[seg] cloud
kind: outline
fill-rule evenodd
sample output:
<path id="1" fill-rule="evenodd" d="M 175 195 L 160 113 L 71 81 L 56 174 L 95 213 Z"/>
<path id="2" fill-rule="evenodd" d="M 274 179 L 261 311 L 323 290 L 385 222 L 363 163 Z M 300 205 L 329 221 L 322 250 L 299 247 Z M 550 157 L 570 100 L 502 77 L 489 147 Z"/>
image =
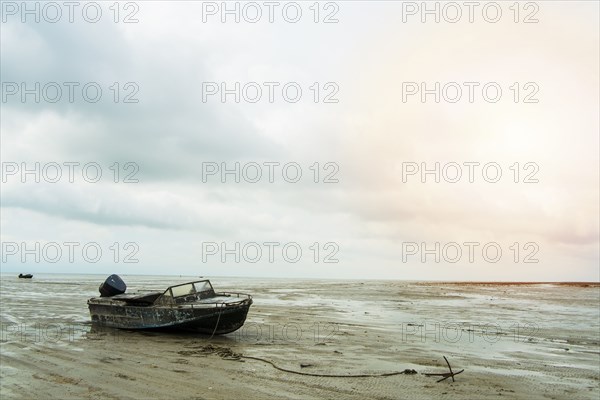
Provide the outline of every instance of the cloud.
<path id="1" fill-rule="evenodd" d="M 400 4 L 343 3 L 339 24 L 313 24 L 309 18 L 298 24 L 201 23 L 201 5 L 194 3 L 164 4 L 157 2 L 140 4 L 139 24 L 115 24 L 108 17 L 97 24 L 24 24 L 13 22 L 2 25 L 2 82 L 56 82 L 65 90 L 64 82 L 78 82 L 75 102 L 21 101 L 17 95 L 2 103 L 2 161 L 7 162 L 96 162 L 105 172 L 101 183 L 23 184 L 14 179 L 2 187 L 2 238 L 37 239 L 40 225 L 51 223 L 55 231 L 42 231 L 51 237 L 77 228 L 84 237 L 112 235 L 145 243 L 152 268 L 160 268 L 157 260 L 193 269 L 201 240 L 234 241 L 298 240 L 304 243 L 336 241 L 344 264 L 324 266 L 308 262 L 294 266 L 233 266 L 227 273 L 289 276 L 382 277 L 425 279 L 440 277 L 506 279 L 497 269 L 461 265 L 448 273 L 445 265 L 403 265 L 400 245 L 405 241 L 500 241 L 504 243 L 535 241 L 545 250 L 544 269 L 525 270 L 507 260 L 503 267 L 509 279 L 569 279 L 572 264 L 578 264 L 576 276 L 597 279 L 598 228 L 598 44 L 596 3 L 567 9 L 559 4 L 544 5 L 544 23 L 527 25 L 503 21 L 498 24 L 399 23 Z M 496 81 L 505 89 L 503 102 L 402 102 L 401 89 L 404 81 Z M 478 175 L 475 183 L 421 183 L 418 174 L 407 183 L 402 180 L 402 163 L 470 162 L 499 162 L 504 173 L 501 183 L 489 184 Z M 202 82 L 298 82 L 305 90 L 299 103 L 281 101 L 251 103 L 202 99 Z M 275 183 L 222 183 L 219 179 L 201 180 L 204 162 L 228 163 L 299 162 L 304 178 L 293 185 L 278 176 Z M 133 162 L 139 167 L 137 184 L 111 183 L 112 165 Z M 537 82 L 539 103 L 512 102 L 511 85 Z M 83 100 L 81 89 L 86 82 L 96 82 L 103 91 L 97 104 Z M 336 83 L 338 103 L 314 102 L 316 81 L 321 101 L 328 81 Z M 536 162 L 538 184 L 523 184 L 526 162 Z M 323 184 L 326 162 L 336 162 L 338 183 Z M 513 182 L 515 162 L 520 173 L 518 183 Z M 124 104 L 127 93 L 139 102 Z M 315 184 L 315 164 L 320 176 Z"/>

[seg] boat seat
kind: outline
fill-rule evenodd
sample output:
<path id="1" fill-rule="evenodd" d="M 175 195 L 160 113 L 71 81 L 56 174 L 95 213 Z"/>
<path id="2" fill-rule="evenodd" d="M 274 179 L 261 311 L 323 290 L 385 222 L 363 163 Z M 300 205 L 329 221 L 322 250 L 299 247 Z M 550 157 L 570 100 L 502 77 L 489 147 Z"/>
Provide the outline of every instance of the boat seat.
<path id="1" fill-rule="evenodd" d="M 191 295 L 183 296 L 175 298 L 175 303 L 178 304 L 183 304 L 193 302 L 197 300 L 198 298 L 199 297 L 195 294 L 189 294 Z"/>

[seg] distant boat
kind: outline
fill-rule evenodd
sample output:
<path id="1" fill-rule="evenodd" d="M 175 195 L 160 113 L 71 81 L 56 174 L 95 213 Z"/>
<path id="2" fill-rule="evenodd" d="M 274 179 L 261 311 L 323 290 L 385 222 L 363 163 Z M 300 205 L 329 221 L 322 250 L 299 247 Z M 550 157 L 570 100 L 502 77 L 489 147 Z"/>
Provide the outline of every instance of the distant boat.
<path id="1" fill-rule="evenodd" d="M 31 274 L 24 274 L 20 273 L 18 277 L 21 278 L 28 279 L 30 279 L 34 276 Z"/>
<path id="2" fill-rule="evenodd" d="M 111 275 L 101 287 L 101 297 L 92 298 L 88 300 L 88 306 L 93 324 L 122 329 L 156 329 L 185 330 L 208 334 L 224 334 L 232 332 L 242 327 L 250 307 L 253 301 L 250 295 L 238 293 L 216 293 L 209 280 L 195 281 L 169 287 L 164 291 L 125 294 L 126 286 L 117 275 Z"/>

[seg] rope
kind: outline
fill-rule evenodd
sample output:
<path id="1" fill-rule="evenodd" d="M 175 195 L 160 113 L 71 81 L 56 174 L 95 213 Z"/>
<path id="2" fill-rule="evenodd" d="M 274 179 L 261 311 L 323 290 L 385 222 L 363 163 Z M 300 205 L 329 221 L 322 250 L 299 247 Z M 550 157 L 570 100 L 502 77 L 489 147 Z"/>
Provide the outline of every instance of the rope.
<path id="1" fill-rule="evenodd" d="M 241 358 L 256 360 L 261 361 L 269 364 L 278 370 L 289 373 L 300 375 L 318 377 L 341 378 L 355 378 L 378 377 L 385 377 L 404 374 L 416 374 L 416 371 L 407 369 L 403 371 L 390 372 L 386 373 L 370 374 L 355 374 L 351 375 L 331 374 L 321 374 L 304 372 L 286 369 L 278 366 L 271 361 L 258 357 L 239 355 L 240 359 Z"/>
<path id="2" fill-rule="evenodd" d="M 260 361 L 268 364 L 280 371 L 293 374 L 306 376 L 336 378 L 356 378 L 379 377 L 385 377 L 404 374 L 409 375 L 417 374 L 417 371 L 410 369 L 406 369 L 403 371 L 399 371 L 383 373 L 363 374 L 323 374 L 297 371 L 280 367 L 271 361 L 260 357 L 248 356 L 234 352 L 231 349 L 223 347 L 216 347 L 209 344 L 204 346 L 199 347 L 198 350 L 183 350 L 178 352 L 178 354 L 186 356 L 197 355 L 201 355 L 205 356 L 211 354 L 215 354 L 219 356 L 224 360 L 239 361 L 242 359 L 247 359 Z"/>
<path id="3" fill-rule="evenodd" d="M 223 309 L 225 305 L 225 303 L 223 303 L 223 304 L 220 308 L 218 317 L 217 321 L 215 325 L 215 327 L 209 339 L 210 340 L 213 338 L 216 332 L 220 319 Z"/>

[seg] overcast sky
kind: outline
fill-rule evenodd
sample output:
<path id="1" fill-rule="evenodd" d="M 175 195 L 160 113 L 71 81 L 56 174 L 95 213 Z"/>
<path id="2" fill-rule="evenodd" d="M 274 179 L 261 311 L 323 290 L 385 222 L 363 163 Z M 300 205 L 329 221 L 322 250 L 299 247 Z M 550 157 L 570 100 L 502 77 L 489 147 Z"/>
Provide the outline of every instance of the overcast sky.
<path id="1" fill-rule="evenodd" d="M 501 17 L 493 24 L 496 8 L 475 7 L 471 24 L 466 6 L 456 23 L 456 9 L 439 2 L 440 22 L 419 9 L 421 2 L 322 2 L 317 9 L 312 2 L 279 2 L 269 23 L 269 8 L 262 3 L 239 3 L 240 23 L 233 14 L 221 14 L 221 2 L 120 2 L 118 16 L 112 2 L 99 2 L 102 14 L 94 24 L 96 7 L 80 3 L 69 22 L 69 10 L 60 3 L 61 19 L 54 8 L 39 6 L 40 21 L 22 11 L 20 2 L 2 2 L 1 47 L 1 152 L 3 177 L 1 195 L 2 270 L 18 272 L 69 272 L 362 279 L 552 281 L 599 281 L 599 5 L 590 1 L 541 1 L 517 11 L 501 1 Z M 223 177 L 213 168 L 232 168 L 240 164 L 240 183 L 232 173 Z M 421 168 L 433 169 L 439 163 L 440 183 L 432 173 L 421 177 Z M 22 168 L 34 169 L 40 164 L 40 183 L 33 174 L 22 175 Z M 440 83 L 440 102 L 432 91 L 422 99 L 421 89 L 433 90 Z M 235 103 L 235 82 L 240 82 L 240 101 Z M 55 182 L 56 163 L 61 166 L 62 177 Z M 261 167 L 261 179 L 253 184 L 257 165 Z M 230 92 L 222 103 L 221 82 Z M 73 166 L 73 182 L 68 181 L 69 164 Z M 263 95 L 253 104 L 258 85 Z M 298 101 L 293 102 L 298 87 L 303 91 Z M 103 175 L 93 182 L 98 165 Z M 297 8 L 303 13 L 294 24 Z M 95 103 L 97 87 L 103 92 Z M 81 166 L 88 164 L 84 180 Z"/>

